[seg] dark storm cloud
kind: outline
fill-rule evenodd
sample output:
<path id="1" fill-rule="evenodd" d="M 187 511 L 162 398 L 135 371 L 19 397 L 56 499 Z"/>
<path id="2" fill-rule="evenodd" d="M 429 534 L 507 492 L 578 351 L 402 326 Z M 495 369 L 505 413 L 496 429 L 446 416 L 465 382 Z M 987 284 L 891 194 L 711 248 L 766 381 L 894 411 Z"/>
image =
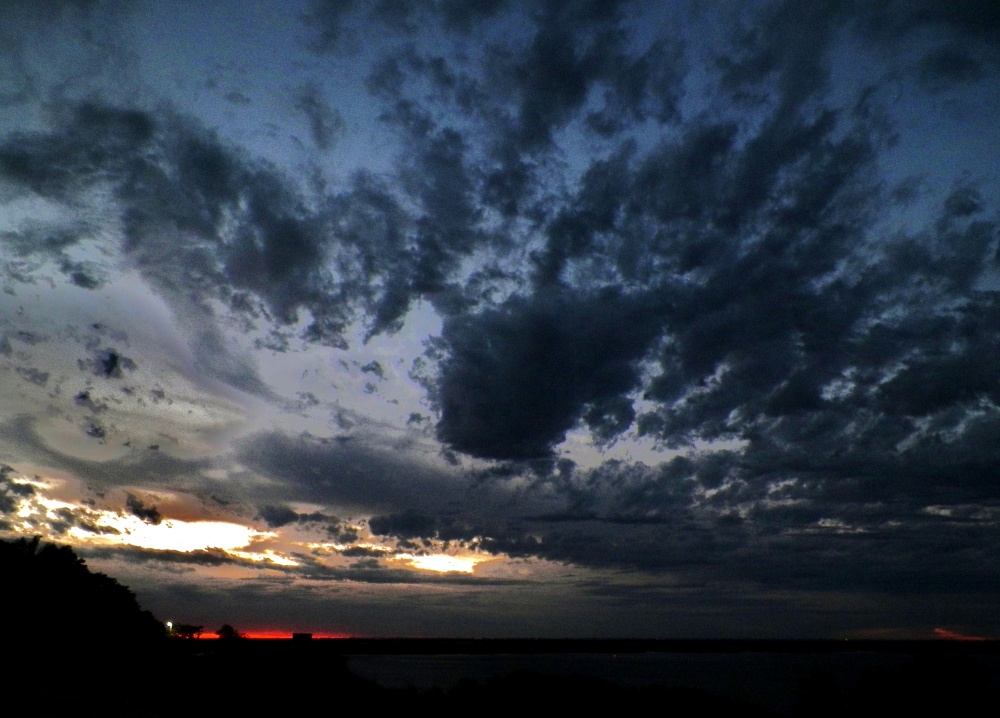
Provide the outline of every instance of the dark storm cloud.
<path id="1" fill-rule="evenodd" d="M 106 403 L 95 401 L 89 390 L 85 390 L 78 393 L 74 398 L 74 403 L 79 406 L 83 406 L 93 413 L 99 413 L 108 409 Z"/>
<path id="2" fill-rule="evenodd" d="M 704 481 L 711 483 L 712 457 L 700 462 L 681 457 L 657 467 L 611 460 L 597 469 L 576 470 L 567 465 L 550 474 L 537 476 L 489 513 L 476 510 L 475 506 L 456 504 L 437 511 L 411 510 L 373 516 L 368 523 L 373 533 L 412 541 L 416 545 L 426 538 L 449 541 L 486 551 L 518 557 L 543 557 L 550 560 L 590 566 L 688 570 L 719 563 L 729 551 L 746 541 L 746 530 L 740 523 L 724 520 L 724 511 L 695 509 L 696 497 Z M 520 483 L 529 477 L 515 473 L 508 477 Z"/>
<path id="3" fill-rule="evenodd" d="M 2 464 L 0 468 L 0 516 L 11 514 L 17 510 L 22 499 L 34 495 L 35 490 L 32 485 L 15 480 L 11 475 L 15 472 L 12 467 Z"/>
<path id="4" fill-rule="evenodd" d="M 666 143 L 643 155 L 628 141 L 607 158 L 595 161 L 575 194 L 549 197 L 553 206 L 543 224 L 545 247 L 537 256 L 536 290 L 493 307 L 438 302 L 446 317 L 439 385 L 432 390 L 442 412 L 437 435 L 449 444 L 480 457 L 504 458 L 545 454 L 580 420 L 606 441 L 632 426 L 640 363 L 656 345 L 667 345 L 663 374 L 647 390 L 646 398 L 666 404 L 690 394 L 692 382 L 705 382 L 733 351 L 747 357 L 747 366 L 733 375 L 747 386 L 729 385 L 736 405 L 764 366 L 783 381 L 792 368 L 787 345 L 809 320 L 816 335 L 833 312 L 823 306 L 830 300 L 863 303 L 848 296 L 858 286 L 833 287 L 845 297 L 817 297 L 813 284 L 831 278 L 841 261 L 861 261 L 862 223 L 870 219 L 870 169 L 881 138 L 859 117 L 835 110 L 797 112 L 826 87 L 826 51 L 844 14 L 839 10 L 809 11 L 784 3 L 768 11 L 763 34 L 741 42 L 724 69 L 723 84 L 742 95 L 778 75 L 779 96 L 761 111 L 759 130 L 747 136 L 735 122 L 693 123 L 682 140 Z M 465 250 L 454 238 L 469 236 L 477 215 L 463 209 L 473 198 L 488 206 L 496 171 L 489 169 L 498 152 L 509 152 L 516 164 L 548 156 L 553 150 L 552 134 L 587 111 L 583 102 L 591 86 L 617 87 L 605 68 L 625 64 L 629 78 L 647 77 L 627 62 L 639 62 L 618 33 L 620 13 L 611 5 L 600 8 L 549 9 L 534 15 L 528 51 L 491 61 L 491 72 L 507 78 L 485 90 L 486 69 L 454 66 L 443 57 L 424 56 L 409 47 L 382 62 L 370 86 L 393 104 L 387 118 L 402 130 L 422 160 L 402 176 L 423 178 L 414 186 L 437 233 L 422 236 L 419 251 L 436 270 L 416 286 L 440 297 L 449 268 Z M 623 283 L 632 284 L 630 321 L 638 331 L 621 347 L 575 365 L 565 360 L 586 353 L 581 306 L 598 305 L 586 283 L 614 294 Z M 658 46 L 640 59 L 659 73 L 657 87 L 672 87 L 663 78 L 683 70 L 679 56 Z M 738 434 L 697 411 L 706 404 L 691 400 L 689 421 L 705 439 Z M 666 435 L 666 441 L 687 440 L 686 430 L 651 412 L 642 418 L 642 431 Z M 415 293 L 401 290 L 380 305 L 376 327 L 389 326 Z M 480 132 L 474 143 L 460 126 L 449 126 L 441 107 L 465 108 Z M 809 400 L 805 372 L 785 392 L 786 401 Z M 597 317 L 594 347 L 617 339 Z M 560 301 L 567 313 L 550 306 L 551 284 L 568 284 Z M 428 103 L 407 92 L 425 82 L 438 93 Z M 427 181 L 445 158 L 450 186 Z M 519 175 L 527 193 L 542 198 L 531 171 Z M 673 118 L 667 102 L 654 114 L 661 123 Z M 771 327 L 761 325 L 764 316 L 777 308 L 788 316 L 767 319 Z M 650 98 L 643 79 L 631 97 Z M 486 348 L 492 341 L 500 348 L 492 364 Z M 646 117 L 639 107 L 623 126 Z M 560 77 L 558 93 L 543 83 Z M 458 147 L 460 155 L 441 153 L 444 147 Z M 534 345 L 544 333 L 548 349 Z M 547 383 L 532 385 L 536 371 Z M 803 301 L 814 305 L 800 318 Z M 807 394 L 793 399 L 798 384 Z M 559 53 L 540 51 L 558 45 Z"/>
<path id="5" fill-rule="evenodd" d="M 251 159 L 187 119 L 87 103 L 64 112 L 50 132 L 8 137 L 0 147 L 0 175 L 14 187 L 71 207 L 94 182 L 110 187 L 116 200 L 106 210 L 123 225 L 126 255 L 190 323 L 202 370 L 246 389 L 267 394 L 249 365 L 227 352 L 215 326 L 210 300 L 218 300 L 243 316 L 279 327 L 295 324 L 304 310 L 313 317 L 303 336 L 309 340 L 345 347 L 344 331 L 353 320 L 364 315 L 372 334 L 396 329 L 413 299 L 446 291 L 462 257 L 468 256 L 481 241 L 464 161 L 463 139 L 453 131 L 442 131 L 422 142 L 410 161 L 401 165 L 398 188 L 361 172 L 342 191 L 311 197 L 275 167 Z M 14 236 L 24 253 L 63 252 L 87 237 L 84 233 L 62 232 L 55 250 L 21 231 Z M 410 197 L 417 212 L 404 211 L 402 199 Z"/>
<path id="6" fill-rule="evenodd" d="M 581 418 L 599 438 L 612 438 L 631 424 L 635 413 L 626 395 L 638 387 L 640 376 L 638 362 L 659 330 L 655 307 L 648 307 L 612 289 L 591 295 L 555 292 L 541 293 L 528 302 L 517 298 L 496 309 L 473 316 L 448 319 L 441 334 L 449 349 L 434 398 L 442 410 L 437 429 L 439 438 L 459 450 L 476 456 L 507 459 L 545 456 Z"/>
<path id="7" fill-rule="evenodd" d="M 140 499 L 131 493 L 127 493 L 126 510 L 131 514 L 139 518 L 144 522 L 154 525 L 158 525 L 162 521 L 162 516 L 157 507 L 147 505 Z"/>
<path id="8" fill-rule="evenodd" d="M 103 286 L 104 281 L 99 272 L 95 272 L 89 264 L 78 262 L 64 261 L 60 263 L 60 271 L 68 277 L 72 284 L 84 289 L 98 289 Z"/>
<path id="9" fill-rule="evenodd" d="M 184 551 L 149 549 L 131 546 L 123 547 L 81 547 L 79 550 L 82 556 L 89 558 L 125 561 L 130 564 L 162 564 L 183 566 L 188 565 L 219 566 L 224 565 L 255 565 L 253 560 L 233 556 L 220 549 L 214 548 Z M 281 572 L 285 567 L 275 564 L 268 567 Z"/>
<path id="10" fill-rule="evenodd" d="M 823 87 L 829 77 L 828 52 L 835 33 L 850 20 L 851 2 L 834 2 L 819 4 L 798 3 L 785 0 L 780 2 L 764 3 L 757 7 L 741 22 L 736 23 L 733 42 L 717 61 L 723 71 L 720 81 L 721 87 L 732 92 L 738 102 L 762 103 L 777 102 L 790 111 Z"/>
<path id="11" fill-rule="evenodd" d="M 526 32 L 491 50 L 488 65 L 419 53 L 410 46 L 383 59 L 370 84 L 388 103 L 387 117 L 411 143 L 394 187 L 362 174 L 344 192 L 320 199 L 319 206 L 273 168 L 249 159 L 190 122 L 89 105 L 69 114 L 62 132 L 18 138 L 0 151 L 0 170 L 42 196 L 64 196 L 89 177 L 110 177 L 118 182 L 131 253 L 152 278 L 202 294 L 230 293 L 234 309 L 252 311 L 255 303 L 279 324 L 292 324 L 301 308 L 314 316 L 306 337 L 337 344 L 353 315 L 365 314 L 372 333 L 394 329 L 416 296 L 430 296 L 447 316 L 437 399 L 442 410 L 437 433 L 448 444 L 478 456 L 504 458 L 544 455 L 580 421 L 606 441 L 633 426 L 635 392 L 660 406 L 639 416 L 639 429 L 671 443 L 746 434 L 758 420 L 823 406 L 822 391 L 851 371 L 888 399 L 920 379 L 916 367 L 885 383 L 885 369 L 913 347 L 897 346 L 879 318 L 905 306 L 908 321 L 941 328 L 949 321 L 933 308 L 962 299 L 982 270 L 994 231 L 991 217 L 941 233 L 956 246 L 932 256 L 918 246 L 923 239 L 872 238 L 865 231 L 877 216 L 871 172 L 884 140 L 861 110 L 822 108 L 832 38 L 852 20 L 847 4 L 808 9 L 796 3 L 775 3 L 754 17 L 753 31 L 738 35 L 721 69 L 720 86 L 739 99 L 774 86 L 772 101 L 757 106 L 757 128 L 740 128 L 736 121 L 694 120 L 681 137 L 644 152 L 628 141 L 591 165 L 575 194 L 548 194 L 529 166 L 541 168 L 554 152 L 554 134 L 576 119 L 608 136 L 644 120 L 673 121 L 682 61 L 675 44 L 632 48 L 622 28 L 624 13 L 618 5 L 541 5 L 525 15 Z M 455 283 L 462 259 L 499 241 L 482 227 L 482 206 L 489 206 L 498 173 L 523 183 L 523 192 L 555 203 L 540 219 L 544 248 L 535 255 L 535 288 L 486 308 Z M 974 33 L 972 4 L 961 11 L 893 10 L 901 27 L 932 23 L 963 36 Z M 329 29 L 356 13 L 389 11 L 319 3 L 311 21 Z M 910 261 L 920 277 L 948 276 L 964 286 L 925 291 L 915 304 L 914 276 L 900 270 Z M 434 5 L 393 26 L 404 35 L 451 12 Z M 607 93 L 606 105 L 626 113 L 598 120 L 588 99 L 596 87 Z M 450 120 L 445 108 L 467 107 L 476 134 Z M 662 369 L 649 385 L 641 386 L 639 363 L 655 358 Z M 175 243 L 154 242 L 151 232 L 168 224 L 180 230 Z M 624 337 L 609 319 L 621 310 L 635 333 Z M 163 252 L 184 256 L 185 275 L 178 277 Z M 205 353 L 222 353 L 221 341 L 205 335 Z M 236 212 L 236 229 L 222 231 L 222 218 Z M 225 374 L 233 382 L 247 373 L 241 364 Z M 528 173 L 494 164 L 505 156 Z M 428 85 L 438 93 L 430 101 L 416 91 Z M 163 157 L 157 164 L 143 159 L 151 150 Z M 470 33 L 491 26 L 465 23 Z M 405 195 L 417 212 L 402 209 Z M 984 389 L 982 378 L 966 397 Z"/>
<path id="12" fill-rule="evenodd" d="M 536 481 L 517 501 L 488 516 L 470 506 L 467 511 L 455 506 L 438 512 L 413 510 L 375 516 L 368 522 L 373 533 L 395 537 L 419 546 L 426 537 L 511 556 L 536 557 L 579 565 L 670 572 L 678 581 L 694 586 L 722 580 L 770 590 L 866 590 L 900 595 L 930 593 L 985 594 L 1000 577 L 1000 566 L 990 548 L 1000 535 L 1000 498 L 932 508 L 897 484 L 873 493 L 870 486 L 854 486 L 845 469 L 820 477 L 782 467 L 754 467 L 742 452 L 678 458 L 656 468 L 614 461 L 592 470 L 563 471 Z M 937 496 L 953 503 L 967 494 L 953 485 Z M 876 466 L 867 477 L 872 483 L 882 479 Z M 709 497 L 703 493 L 708 487 L 718 492 Z"/>
<path id="13" fill-rule="evenodd" d="M 937 3 L 930 0 L 907 2 L 893 1 L 858 7 L 858 25 L 866 36 L 878 43 L 883 50 L 896 48 L 901 38 L 918 41 L 913 45 L 921 50 L 921 55 L 915 62 L 905 63 L 902 69 L 906 72 L 914 72 L 926 90 L 938 92 L 987 78 L 987 73 L 996 72 L 1000 65 L 1000 14 L 995 4 L 986 0 L 964 0 L 953 3 Z"/>
<path id="14" fill-rule="evenodd" d="M 630 395 L 639 388 L 642 362 L 660 345 L 662 371 L 645 389 L 645 397 L 663 404 L 664 414 L 648 413 L 640 419 L 643 430 L 674 441 L 695 430 L 703 438 L 717 438 L 728 433 L 717 415 L 727 401 L 725 417 L 742 402 L 763 400 L 762 382 L 785 383 L 791 373 L 801 381 L 816 367 L 796 367 L 794 343 L 804 340 L 819 352 L 851 327 L 841 304 L 865 311 L 862 285 L 833 282 L 821 292 L 816 282 L 834 279 L 839 266 L 866 243 L 859 223 L 868 219 L 866 169 L 873 153 L 864 135 L 826 142 L 838 127 L 832 116 L 797 122 L 776 118 L 740 148 L 725 125 L 694 130 L 678 143 L 657 148 L 640 162 L 629 163 L 625 156 L 599 166 L 617 180 L 611 193 L 601 193 L 586 177 L 580 192 L 547 227 L 547 250 L 538 256 L 538 286 L 530 297 L 515 296 L 499 308 L 447 318 L 442 335 L 444 354 L 436 397 L 442 410 L 438 437 L 464 451 L 483 457 L 508 458 L 544 455 L 581 419 L 601 439 L 611 439 L 630 427 L 635 416 Z M 703 387 L 723 366 L 729 371 L 719 392 Z M 708 167 L 693 185 L 688 167 Z M 633 285 L 628 295 L 617 287 Z"/>
<path id="15" fill-rule="evenodd" d="M 416 298 L 427 297 L 441 313 L 449 313 L 459 287 L 456 281 L 462 262 L 477 250 L 490 247 L 502 240 L 480 227 L 484 212 L 476 204 L 476 181 L 470 171 L 467 139 L 450 127 L 439 127 L 424 113 L 412 113 L 409 102 L 399 102 L 391 119 L 401 127 L 407 149 L 397 165 L 396 191 L 363 176 L 356 178 L 352 190 L 335 198 L 331 203 L 331 213 L 345 239 L 364 252 L 356 257 L 367 283 L 366 292 L 376 289 L 365 301 L 369 311 L 369 336 L 399 329 L 401 319 Z M 404 214 L 398 192 L 401 188 L 412 211 Z"/>
<path id="16" fill-rule="evenodd" d="M 919 74 L 921 81 L 931 87 L 950 85 L 956 82 L 971 82 L 982 79 L 984 75 L 983 65 L 968 53 L 960 48 L 953 46 L 949 46 L 927 55 L 919 64 Z"/>
<path id="17" fill-rule="evenodd" d="M 10 258 L 0 261 L 0 266 L 9 278 L 19 282 L 32 283 L 47 271 L 46 262 L 52 261 L 61 273 L 73 284 L 84 289 L 99 289 L 106 280 L 103 272 L 93 262 L 75 261 L 66 253 L 80 242 L 95 239 L 95 227 L 88 222 L 50 222 L 27 222 L 16 231 L 7 231 L 0 233 L 0 244 Z"/>
<path id="18" fill-rule="evenodd" d="M 380 379 L 385 379 L 384 369 L 379 362 L 374 360 L 360 367 L 362 372 L 372 374 L 376 376 Z"/>
<path id="19" fill-rule="evenodd" d="M 299 520 L 299 514 L 293 510 L 285 506 L 278 506 L 269 505 L 260 508 L 259 515 L 267 524 L 270 528 L 279 528 L 295 522 Z"/>
<path id="20" fill-rule="evenodd" d="M 373 549 L 357 546 L 351 547 L 339 552 L 343 556 L 351 558 L 374 558 L 383 557 L 390 553 L 387 550 Z M 358 567 L 357 562 L 351 567 Z M 375 567 L 379 566 L 376 562 Z"/>
<path id="21" fill-rule="evenodd" d="M 295 437 L 276 432 L 257 434 L 238 444 L 236 455 L 240 463 L 253 470 L 280 482 L 274 490 L 273 501 L 315 501 L 349 507 L 355 510 L 382 510 L 405 506 L 436 506 L 462 494 L 464 487 L 457 478 L 439 469 L 421 465 L 419 447 L 406 445 L 393 446 L 385 441 L 364 438 L 320 439 L 306 435 Z M 281 520 L 289 518 L 287 512 L 275 511 L 269 516 Z"/>
<path id="22" fill-rule="evenodd" d="M 512 83 L 504 114 L 514 123 L 502 127 L 490 119 L 488 142 L 471 142 L 459 129 L 441 124 L 406 98 L 398 97 L 392 115 L 404 128 L 413 149 L 399 167 L 397 188 L 360 174 L 346 190 L 323 198 L 308 198 L 276 169 L 249 159 L 187 120 L 88 103 L 66 113 L 52 132 L 10 138 L 0 150 L 0 170 L 8 179 L 38 195 L 68 203 L 92 181 L 106 182 L 115 190 L 130 257 L 197 328 L 202 369 L 247 390 L 266 393 L 247 364 L 227 355 L 212 326 L 207 300 L 215 296 L 238 311 L 290 325 L 304 309 L 314 318 L 305 337 L 341 346 L 346 325 L 360 314 L 367 317 L 371 334 L 394 330 L 415 297 L 428 296 L 445 313 L 468 304 L 455 281 L 462 259 L 500 239 L 483 232 L 477 198 L 486 197 L 493 182 L 469 164 L 503 148 L 549 147 L 548 135 L 579 111 L 591 85 L 609 86 L 608 107 L 628 107 L 633 119 L 642 119 L 648 86 L 665 86 L 650 68 L 674 66 L 651 50 L 637 59 L 627 52 L 617 13 L 596 8 L 550 12 L 538 20 L 537 51 L 521 64 L 509 57 L 505 66 Z M 552 110 L 543 50 L 575 27 L 590 38 L 564 58 L 567 83 L 577 88 Z M 322 101 L 315 87 L 300 94 L 302 110 L 326 129 Z M 450 73 L 442 58 L 417 59 L 411 71 Z M 442 5 L 440 18 L 461 25 L 459 13 Z M 667 108 L 651 109 L 653 115 L 667 118 Z M 483 105 L 481 120 L 496 113 Z M 403 197 L 417 212 L 403 211 Z M 81 238 L 66 234 L 68 247 Z"/>
<path id="23" fill-rule="evenodd" d="M 79 360 L 80 369 L 89 369 L 97 377 L 119 379 L 123 377 L 125 371 L 130 372 L 136 370 L 136 363 L 131 359 L 123 355 L 114 348 L 96 350 L 92 358 L 85 360 Z"/>
<path id="24" fill-rule="evenodd" d="M 628 48 L 628 38 L 621 27 L 623 2 L 569 4 L 549 3 L 539 15 L 535 34 L 526 52 L 505 69 L 516 84 L 519 104 L 514 135 L 518 148 L 529 151 L 552 141 L 552 134 L 580 114 L 594 87 L 603 90 L 602 102 L 595 110 L 583 112 L 586 126 L 602 135 L 615 134 L 626 126 L 651 118 L 663 123 L 675 117 L 681 56 L 663 39 L 636 57 Z"/>
<path id="25" fill-rule="evenodd" d="M 278 528 L 296 523 L 301 524 L 320 524 L 331 539 L 343 543 L 348 543 L 358 540 L 359 532 L 357 528 L 335 516 L 316 512 L 305 514 L 299 513 L 284 505 L 267 505 L 259 508 L 259 517 L 271 528 Z"/>
<path id="26" fill-rule="evenodd" d="M 345 121 L 338 111 L 330 106 L 322 96 L 316 84 L 307 84 L 297 89 L 295 96 L 295 108 L 303 114 L 308 123 L 311 137 L 317 148 L 323 151 L 331 149 L 338 138 L 345 131 Z"/>
<path id="27" fill-rule="evenodd" d="M 383 33 L 387 31 L 405 36 L 415 33 L 421 26 L 430 23 L 452 32 L 468 33 L 478 24 L 491 18 L 508 4 L 508 0 L 486 0 L 470 3 L 459 0 L 433 0 L 417 3 L 400 3 L 385 1 L 359 3 L 354 0 L 310 0 L 308 10 L 302 17 L 303 22 L 315 33 L 308 45 L 315 51 L 323 53 L 355 52 L 360 49 L 356 32 L 358 27 L 379 27 Z"/>
<path id="28" fill-rule="evenodd" d="M 88 436 L 100 440 L 102 444 L 106 436 L 106 431 L 105 427 L 95 420 L 91 419 L 87 419 L 83 422 L 82 426 L 84 433 Z"/>
<path id="29" fill-rule="evenodd" d="M 995 401 L 992 373 L 980 361 L 994 341 L 981 335 L 979 316 L 992 312 L 992 294 L 977 291 L 976 282 L 991 271 L 997 229 L 995 215 L 971 216 L 983 207 L 967 187 L 948 199 L 927 232 L 911 237 L 873 234 L 882 207 L 872 170 L 886 138 L 864 105 L 836 110 L 798 110 L 823 97 L 827 76 L 824 54 L 845 15 L 832 7 L 805 24 L 801 7 L 782 3 L 769 15 L 755 41 L 725 67 L 724 81 L 741 92 L 777 77 L 779 92 L 750 135 L 733 123 L 694 124 L 681 140 L 663 144 L 642 157 L 626 146 L 615 158 L 596 161 L 581 186 L 546 227 L 546 251 L 538 256 L 540 287 L 533 296 L 513 298 L 503 307 L 447 319 L 439 386 L 439 437 L 465 452 L 498 458 L 545 453 L 582 417 L 598 437 L 613 437 L 630 426 L 636 366 L 658 344 L 660 371 L 644 389 L 644 398 L 660 406 L 639 416 L 638 429 L 672 444 L 694 439 L 745 438 L 809 418 L 819 432 L 814 441 L 847 440 L 835 427 L 854 411 L 874 410 L 870 434 L 896 425 L 896 442 L 916 433 L 915 418 L 950 406 L 957 418 L 974 415 L 977 400 Z M 624 316 L 635 344 L 613 341 L 615 352 L 600 353 L 605 337 L 600 311 L 588 310 L 595 285 L 640 281 L 631 303 L 648 311 L 647 322 Z M 597 396 L 602 421 L 586 421 L 587 382 L 615 364 L 618 384 Z M 530 331 L 532 304 L 549 305 L 547 283 L 568 283 L 561 306 L 551 308 L 544 331 Z M 586 322 L 593 319 L 594 333 L 577 344 L 561 335 Z M 976 326 L 977 348 L 965 347 L 955 334 L 964 325 Z M 853 386 L 854 399 L 829 397 L 840 381 Z M 576 355 L 593 351 L 594 364 L 581 367 Z M 779 41 L 794 30 L 794 44 Z"/>
<path id="30" fill-rule="evenodd" d="M 392 535 L 404 538 L 409 538 L 429 536 L 436 536 L 435 519 L 431 516 L 421 514 L 413 510 L 407 510 L 398 514 L 383 515 L 373 516 L 369 522 L 372 532 L 381 535 Z"/>
<path id="31" fill-rule="evenodd" d="M 46 198 L 70 203 L 88 183 L 107 182 L 116 193 L 119 213 L 125 229 L 125 247 L 132 259 L 168 297 L 188 296 L 206 313 L 202 300 L 215 295 L 226 301 L 235 289 L 253 291 L 280 323 L 294 322 L 297 308 L 312 303 L 319 323 L 342 325 L 342 320 L 327 318 L 316 301 L 329 279 L 322 267 L 322 246 L 315 217 L 309 214 L 287 180 L 271 168 L 254 165 L 207 133 L 170 118 L 157 119 L 147 113 L 86 104 L 67 113 L 61 126 L 50 133 L 9 139 L 0 150 L 0 170 L 7 179 Z M 234 231 L 227 235 L 221 231 L 222 221 L 238 205 L 242 206 Z M 312 333 L 322 337 L 324 330 L 317 328 Z M 209 333 L 202 343 L 212 342 Z"/>
<path id="32" fill-rule="evenodd" d="M 476 140 L 467 150 L 476 158 L 475 193 L 481 203 L 510 219 L 544 213 L 548 196 L 541 183 L 553 180 L 555 135 L 573 125 L 600 139 L 609 139 L 648 121 L 661 124 L 676 119 L 684 58 L 676 40 L 664 36 L 636 48 L 624 28 L 626 3 L 538 3 L 515 6 L 503 19 L 520 27 L 517 33 L 490 24 L 493 9 L 465 31 L 486 48 L 481 57 L 458 59 L 444 55 L 418 52 L 411 43 L 389 48 L 368 79 L 370 89 L 390 106 L 384 117 L 403 132 L 409 145 L 421 146 L 433 134 L 461 133 Z M 446 19 L 432 13 L 421 16 L 421 30 L 431 33 L 449 26 Z M 471 39 L 463 35 L 458 42 L 465 43 Z"/>
<path id="33" fill-rule="evenodd" d="M 988 0 L 961 0 L 951 3 L 943 4 L 928 0 L 909 2 L 905 0 L 892 0 L 879 7 L 873 6 L 861 9 L 861 18 L 870 23 L 884 34 L 888 39 L 892 33 L 909 32 L 931 29 L 969 41 L 975 40 L 994 45 L 1000 44 L 997 33 L 1000 28 L 1000 9 Z"/>

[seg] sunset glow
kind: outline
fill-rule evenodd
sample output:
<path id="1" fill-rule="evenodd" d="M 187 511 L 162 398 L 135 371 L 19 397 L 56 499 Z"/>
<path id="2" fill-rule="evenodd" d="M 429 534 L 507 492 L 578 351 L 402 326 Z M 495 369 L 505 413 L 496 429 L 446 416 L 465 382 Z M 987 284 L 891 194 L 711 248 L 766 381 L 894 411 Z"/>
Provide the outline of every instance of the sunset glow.
<path id="1" fill-rule="evenodd" d="M 198 521 L 166 520 L 157 524 L 149 524 L 134 516 L 124 516 L 105 512 L 96 517 L 97 526 L 117 532 L 113 534 L 95 534 L 78 528 L 70 529 L 73 536 L 92 544 L 126 545 L 149 549 L 170 550 L 186 552 L 216 548 L 228 551 L 245 548 L 255 541 L 273 537 L 273 533 L 256 531 L 249 527 L 237 524 L 217 521 Z"/>
<path id="2" fill-rule="evenodd" d="M 960 633 L 942 628 L 938 627 L 934 629 L 934 633 L 937 637 L 945 640 L 962 641 L 983 641 L 988 640 L 984 637 L 980 636 L 973 636 Z"/>
<path id="3" fill-rule="evenodd" d="M 425 555 L 404 554 L 393 556 L 394 560 L 406 561 L 416 568 L 443 573 L 452 572 L 472 573 L 476 564 L 488 559 L 481 557 L 466 556 L 462 557 L 439 554 Z"/>

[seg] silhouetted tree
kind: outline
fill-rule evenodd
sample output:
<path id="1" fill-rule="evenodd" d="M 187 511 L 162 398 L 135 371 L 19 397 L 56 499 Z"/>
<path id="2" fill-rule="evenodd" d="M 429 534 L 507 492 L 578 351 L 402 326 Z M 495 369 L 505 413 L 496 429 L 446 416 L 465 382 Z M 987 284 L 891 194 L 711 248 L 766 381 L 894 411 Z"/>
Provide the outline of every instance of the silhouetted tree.
<path id="1" fill-rule="evenodd" d="M 200 637 L 204 630 L 203 625 L 181 624 L 176 624 L 173 629 L 173 633 L 175 637 L 183 639 L 195 639 Z"/>
<path id="2" fill-rule="evenodd" d="M 245 638 L 244 634 L 238 631 L 229 624 L 224 624 L 214 633 L 221 639 L 231 640 L 232 639 L 240 639 Z"/>
<path id="3" fill-rule="evenodd" d="M 69 547 L 51 543 L 44 543 L 37 537 L 0 542 L 0 609 L 8 622 L 3 638 L 24 650 L 51 652 L 57 650 L 93 653 L 155 645 L 165 637 L 164 625 L 148 612 L 141 609 L 134 594 L 122 584 L 102 573 L 91 572 L 84 561 Z"/>

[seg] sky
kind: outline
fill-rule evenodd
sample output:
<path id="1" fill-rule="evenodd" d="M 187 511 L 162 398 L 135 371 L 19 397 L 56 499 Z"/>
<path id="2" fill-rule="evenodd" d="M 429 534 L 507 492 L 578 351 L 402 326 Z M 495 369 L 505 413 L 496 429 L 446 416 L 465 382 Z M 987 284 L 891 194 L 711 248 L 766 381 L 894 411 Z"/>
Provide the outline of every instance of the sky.
<path id="1" fill-rule="evenodd" d="M 0 10 L 0 539 L 34 536 L 72 546 L 91 568 L 122 581 L 158 619 L 255 633 L 376 636 L 731 638 L 1000 637 L 1000 123 L 1000 5 L 990 0 L 778 2 L 460 0 L 58 1 L 7 0 Z"/>

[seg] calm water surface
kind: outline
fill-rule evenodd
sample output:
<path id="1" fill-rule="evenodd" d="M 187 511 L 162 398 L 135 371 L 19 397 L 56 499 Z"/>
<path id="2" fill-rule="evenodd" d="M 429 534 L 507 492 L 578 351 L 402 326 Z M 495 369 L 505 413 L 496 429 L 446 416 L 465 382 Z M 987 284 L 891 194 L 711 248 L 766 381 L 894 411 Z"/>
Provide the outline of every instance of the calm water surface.
<path id="1" fill-rule="evenodd" d="M 760 706 L 783 712 L 790 710 L 798 681 L 822 673 L 847 687 L 864 671 L 899 667 L 911 660 L 911 656 L 861 653 L 801 655 L 748 653 L 738 654 L 696 654 L 640 653 L 636 654 L 472 655 L 398 655 L 380 656 L 358 655 L 349 657 L 348 668 L 355 674 L 389 688 L 451 688 L 463 677 L 481 681 L 521 669 L 553 674 L 579 674 L 597 677 L 627 686 L 657 684 L 701 689 L 750 701 Z"/>

